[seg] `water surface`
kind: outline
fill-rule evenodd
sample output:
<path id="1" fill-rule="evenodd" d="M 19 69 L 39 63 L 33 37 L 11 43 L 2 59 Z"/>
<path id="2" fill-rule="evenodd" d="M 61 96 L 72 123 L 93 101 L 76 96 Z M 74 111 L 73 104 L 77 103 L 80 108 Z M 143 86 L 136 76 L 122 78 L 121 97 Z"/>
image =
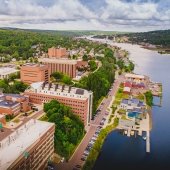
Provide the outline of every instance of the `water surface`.
<path id="1" fill-rule="evenodd" d="M 147 75 L 154 81 L 163 83 L 163 96 L 162 107 L 153 107 L 152 111 L 153 115 L 153 127 L 151 133 L 151 153 L 146 153 L 145 142 L 141 137 L 134 138 L 134 137 L 129 138 L 120 134 L 116 131 L 114 131 L 108 135 L 107 139 L 104 144 L 100 155 L 93 169 L 96 170 L 108 170 L 135 169 L 140 170 L 138 169 L 170 170 L 170 55 L 166 54 L 162 55 L 154 51 L 144 49 L 137 45 L 115 43 L 114 45 L 121 47 L 129 51 L 130 53 L 130 59 L 134 61 L 136 65 L 135 70 L 136 73 Z M 107 42 L 112 44 L 110 41 Z"/>

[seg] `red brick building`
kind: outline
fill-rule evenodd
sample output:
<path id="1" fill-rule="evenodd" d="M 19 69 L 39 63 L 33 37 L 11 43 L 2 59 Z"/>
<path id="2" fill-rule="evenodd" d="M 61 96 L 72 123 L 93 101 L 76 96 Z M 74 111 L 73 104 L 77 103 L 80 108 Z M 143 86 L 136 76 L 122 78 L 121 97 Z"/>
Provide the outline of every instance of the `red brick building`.
<path id="1" fill-rule="evenodd" d="M 76 70 L 77 64 L 77 60 L 64 59 L 60 59 L 46 58 L 42 58 L 38 60 L 40 61 L 38 62 L 40 62 L 48 66 L 49 70 L 49 75 L 50 75 L 54 72 L 61 72 L 67 75 L 72 78 L 76 77 Z"/>
<path id="2" fill-rule="evenodd" d="M 49 58 L 54 58 L 52 57 L 57 58 L 68 58 L 68 54 L 66 50 L 66 48 L 57 48 L 53 47 L 48 49 L 48 54 Z"/>
<path id="3" fill-rule="evenodd" d="M 29 103 L 29 97 L 17 94 L 4 94 L 1 96 L 0 105 L 0 114 L 8 115 L 12 115 L 16 116 L 18 114 L 22 111 L 23 112 L 29 111 L 31 108 L 30 104 Z"/>
<path id="4" fill-rule="evenodd" d="M 31 63 L 26 63 L 28 64 L 24 64 L 21 68 L 20 72 L 21 76 L 21 81 L 23 81 L 25 83 L 30 84 L 36 82 L 43 81 L 44 83 L 44 81 L 48 82 L 49 80 L 48 66 L 46 65 Z"/>
<path id="5" fill-rule="evenodd" d="M 51 101 L 51 100 L 55 99 L 61 103 L 71 107 L 74 113 L 77 114 L 84 123 L 84 125 L 87 125 L 90 121 L 92 114 L 92 109 L 93 93 L 89 91 L 82 89 L 77 88 L 63 85 L 55 84 L 49 83 L 51 84 L 46 83 L 42 83 L 41 82 L 37 83 L 33 83 L 30 88 L 27 89 L 24 93 L 24 94 L 29 96 L 30 102 L 40 104 Z"/>

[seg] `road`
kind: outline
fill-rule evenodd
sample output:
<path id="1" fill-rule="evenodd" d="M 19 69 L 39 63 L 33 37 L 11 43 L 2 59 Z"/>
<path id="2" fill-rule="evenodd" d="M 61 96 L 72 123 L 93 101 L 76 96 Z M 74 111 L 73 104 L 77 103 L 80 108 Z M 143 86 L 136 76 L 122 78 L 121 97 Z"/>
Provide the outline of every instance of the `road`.
<path id="1" fill-rule="evenodd" d="M 121 82 L 123 82 L 123 76 L 119 76 L 115 81 L 115 83 L 113 83 L 112 87 L 108 94 L 108 97 L 103 99 L 103 100 L 99 106 L 98 108 L 102 109 L 101 110 L 100 114 L 97 115 L 94 120 L 91 121 L 89 129 L 84 137 L 82 141 L 79 145 L 74 153 L 68 162 L 60 163 L 55 166 L 55 169 L 58 170 L 71 170 L 76 166 L 74 165 L 79 165 L 83 166 L 84 162 L 80 160 L 82 156 L 84 151 L 92 137 L 93 136 L 103 117 L 106 117 L 105 113 L 110 104 L 112 100 L 112 97 L 115 96 L 116 93 L 119 87 Z"/>

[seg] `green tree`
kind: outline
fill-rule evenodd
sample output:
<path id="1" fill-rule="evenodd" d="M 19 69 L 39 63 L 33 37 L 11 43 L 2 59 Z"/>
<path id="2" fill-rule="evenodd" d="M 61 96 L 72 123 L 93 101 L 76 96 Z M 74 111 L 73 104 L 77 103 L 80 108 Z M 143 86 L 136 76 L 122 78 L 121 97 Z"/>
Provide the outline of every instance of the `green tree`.
<path id="1" fill-rule="evenodd" d="M 97 65 L 95 61 L 96 60 L 90 60 L 88 63 L 90 67 L 90 70 L 93 71 L 97 69 Z"/>
<path id="2" fill-rule="evenodd" d="M 88 57 L 85 53 L 83 56 L 83 61 L 88 61 Z"/>
<path id="3" fill-rule="evenodd" d="M 62 156 L 66 157 L 68 159 L 71 155 L 75 147 L 84 135 L 84 127 L 83 123 L 78 116 L 75 115 L 71 109 L 71 108 L 64 105 L 55 100 L 53 100 L 48 103 L 45 103 L 44 106 L 44 111 L 45 111 L 48 118 L 48 121 L 51 122 L 55 123 L 56 127 L 55 132 L 55 148 L 56 152 Z"/>

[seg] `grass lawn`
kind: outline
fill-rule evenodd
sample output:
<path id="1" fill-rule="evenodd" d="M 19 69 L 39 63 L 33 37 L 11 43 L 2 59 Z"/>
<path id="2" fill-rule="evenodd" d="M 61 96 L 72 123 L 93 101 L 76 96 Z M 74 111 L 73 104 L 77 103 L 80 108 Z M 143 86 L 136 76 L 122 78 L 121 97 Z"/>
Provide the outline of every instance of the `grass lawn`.
<path id="1" fill-rule="evenodd" d="M 44 121 L 48 121 L 48 117 L 45 115 L 47 114 L 43 115 L 43 116 L 39 118 L 39 120 Z"/>
<path id="2" fill-rule="evenodd" d="M 126 118 L 126 115 L 122 115 L 121 119 L 126 120 L 130 120 Z"/>
<path id="3" fill-rule="evenodd" d="M 129 95 L 124 93 L 123 92 L 123 88 L 119 87 L 119 88 L 115 96 L 115 99 L 113 105 L 115 106 L 120 105 L 121 100 L 125 98 L 129 98 Z"/>
<path id="4" fill-rule="evenodd" d="M 12 122 L 17 123 L 21 122 L 20 121 L 20 120 L 21 119 L 17 118 L 13 120 L 12 121 Z"/>

